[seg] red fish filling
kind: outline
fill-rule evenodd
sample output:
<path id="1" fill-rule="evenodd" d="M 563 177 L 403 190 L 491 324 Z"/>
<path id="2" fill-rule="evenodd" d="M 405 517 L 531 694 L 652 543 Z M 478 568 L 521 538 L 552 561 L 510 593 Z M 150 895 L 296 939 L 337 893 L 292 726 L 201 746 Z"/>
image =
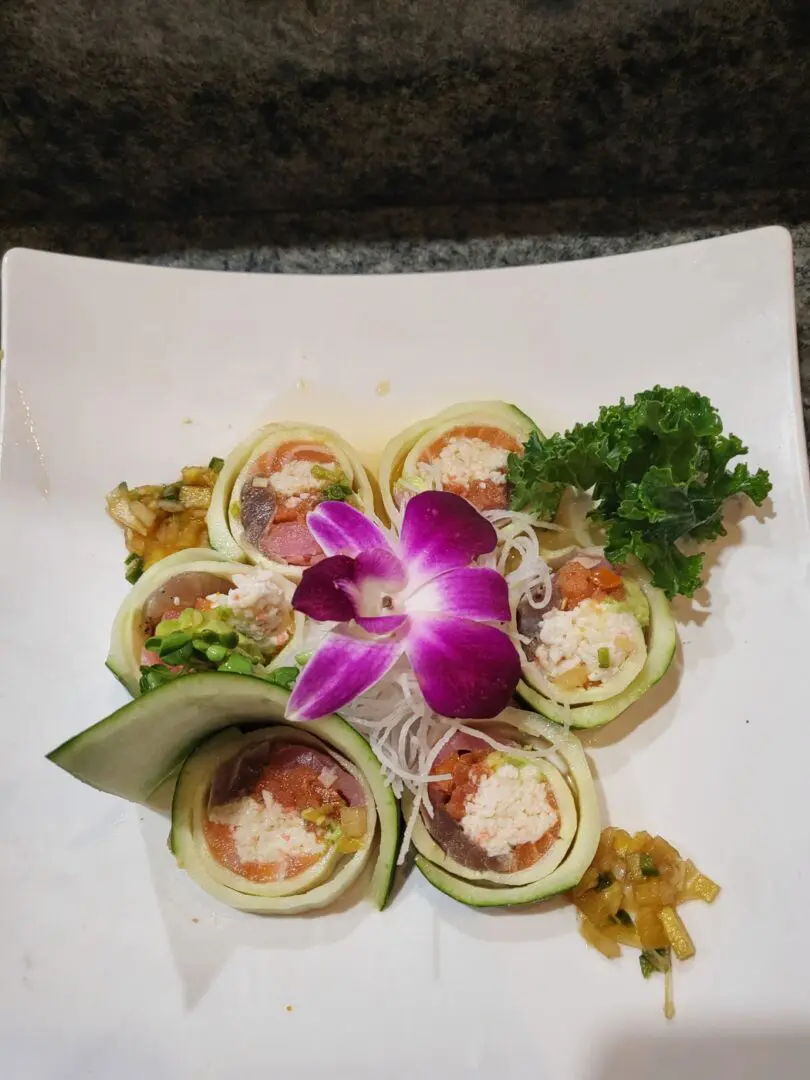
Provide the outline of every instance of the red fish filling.
<path id="1" fill-rule="evenodd" d="M 309 462 L 337 471 L 338 464 L 334 456 L 328 450 L 293 442 L 286 442 L 259 457 L 253 465 L 241 491 L 241 517 L 246 536 L 259 551 L 272 560 L 298 566 L 309 566 L 324 556 L 322 550 L 312 536 L 306 524 L 307 514 L 315 508 L 321 500 L 319 491 L 305 492 L 293 499 L 280 497 L 271 486 L 270 478 L 294 461 Z M 256 478 L 269 481 L 266 485 L 254 485 Z"/>
<path id="2" fill-rule="evenodd" d="M 420 461 L 431 465 L 453 439 L 478 439 L 493 447 L 515 453 L 521 452 L 522 448 L 518 440 L 497 427 L 482 425 L 469 425 L 454 428 L 444 434 L 430 445 L 421 455 Z M 461 483 L 450 480 L 442 485 L 444 489 L 463 497 L 479 510 L 505 509 L 510 502 L 507 482 L 496 482 L 487 476 L 469 483 Z"/>
<path id="3" fill-rule="evenodd" d="M 295 824 L 318 836 L 323 825 L 301 817 L 302 810 L 315 810 L 328 821 L 338 821 L 343 807 L 365 805 L 365 796 L 358 781 L 324 753 L 299 745 L 275 746 L 260 744 L 220 767 L 213 780 L 209 800 L 209 811 L 204 815 L 203 834 L 212 857 L 223 866 L 247 880 L 260 883 L 283 880 L 298 876 L 321 859 L 326 846 L 317 852 L 298 855 L 288 854 L 279 862 L 242 861 L 239 856 L 233 825 L 212 821 L 210 815 L 223 805 L 249 797 L 262 806 L 265 791 L 277 805 L 298 818 Z"/>
<path id="4" fill-rule="evenodd" d="M 429 789 L 434 808 L 434 819 L 425 818 L 426 825 L 436 840 L 453 858 L 472 869 L 487 869 L 510 872 L 526 869 L 540 860 L 560 836 L 559 808 L 552 791 L 547 788 L 546 801 L 556 816 L 556 823 L 536 841 L 513 846 L 510 856 L 487 856 L 483 851 L 476 855 L 477 846 L 463 832 L 460 824 L 465 816 L 468 803 L 476 793 L 482 780 L 495 771 L 486 761 L 492 753 L 491 748 L 471 749 L 461 747 L 450 752 L 434 764 L 431 770 L 433 775 L 450 774 L 450 779 L 432 782 Z"/>

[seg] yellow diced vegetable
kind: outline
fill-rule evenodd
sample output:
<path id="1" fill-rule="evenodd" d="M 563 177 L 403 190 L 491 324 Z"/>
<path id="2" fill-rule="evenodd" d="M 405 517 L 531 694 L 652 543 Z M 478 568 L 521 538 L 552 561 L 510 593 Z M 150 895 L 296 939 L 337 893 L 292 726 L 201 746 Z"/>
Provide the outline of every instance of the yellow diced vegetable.
<path id="1" fill-rule="evenodd" d="M 625 857 L 630 849 L 631 837 L 629 833 L 621 829 L 613 829 L 612 846 L 615 853 L 621 858 Z"/>
<path id="2" fill-rule="evenodd" d="M 572 895 L 575 900 L 596 886 L 599 878 L 599 871 L 595 865 L 592 865 L 585 873 L 579 883 L 574 889 Z"/>
<path id="3" fill-rule="evenodd" d="M 650 908 L 640 910 L 635 917 L 636 928 L 642 947 L 647 950 L 653 950 L 669 947 L 669 940 L 656 910 Z"/>
<path id="4" fill-rule="evenodd" d="M 684 960 L 694 955 L 695 951 L 695 946 L 682 920 L 673 907 L 666 907 L 661 910 L 659 917 L 673 951 L 678 959 Z"/>
<path id="5" fill-rule="evenodd" d="M 613 881 L 607 888 L 591 890 L 576 900 L 576 907 L 596 926 L 601 926 L 611 917 L 615 915 L 623 903 L 623 890 L 621 884 Z"/>
<path id="6" fill-rule="evenodd" d="M 556 686 L 564 690 L 573 690 L 581 688 L 587 685 L 588 679 L 588 671 L 584 664 L 579 664 L 574 667 L 569 669 L 554 677 L 552 680 Z"/>
<path id="7" fill-rule="evenodd" d="M 679 893 L 679 902 L 691 900 L 701 900 L 707 903 L 712 903 L 717 897 L 721 888 L 712 880 L 700 872 L 692 861 L 688 860 L 685 865 L 685 879 Z"/>
<path id="8" fill-rule="evenodd" d="M 640 907 L 652 906 L 659 907 L 676 904 L 676 890 L 672 884 L 659 877 L 658 878 L 646 879 L 633 884 L 633 895 L 636 902 Z"/>
<path id="9" fill-rule="evenodd" d="M 642 947 L 639 935 L 634 926 L 628 926 L 617 920 L 617 922 L 604 925 L 599 928 L 602 934 L 622 945 L 638 949 Z"/>
<path id="10" fill-rule="evenodd" d="M 637 852 L 631 851 L 626 855 L 626 864 L 627 868 L 626 877 L 627 881 L 632 882 L 640 882 L 645 880 L 644 876 L 641 869 L 641 854 Z"/>
<path id="11" fill-rule="evenodd" d="M 151 510 L 139 500 L 130 500 L 129 507 L 133 515 L 148 531 L 155 522 L 156 516 L 155 512 Z"/>
<path id="12" fill-rule="evenodd" d="M 191 466 L 189 467 L 184 467 L 182 471 L 182 483 L 185 485 L 204 485 L 207 481 L 207 475 L 209 471 L 205 467 L 197 466 Z"/>
<path id="13" fill-rule="evenodd" d="M 343 836 L 336 842 L 335 847 L 338 852 L 344 854 L 350 854 L 362 850 L 363 844 L 362 838 L 352 838 Z"/>
<path id="14" fill-rule="evenodd" d="M 179 496 L 179 500 L 182 505 L 187 508 L 200 508 L 205 509 L 210 506 L 211 496 L 211 489 L 207 487 L 191 485 L 184 485 L 180 487 Z"/>
<path id="15" fill-rule="evenodd" d="M 649 853 L 656 865 L 662 868 L 666 866 L 674 866 L 678 864 L 682 861 L 679 853 L 676 849 L 660 836 L 656 836 L 653 840 L 650 846 Z"/>
<path id="16" fill-rule="evenodd" d="M 645 853 L 649 854 L 653 839 L 649 833 L 643 831 L 636 834 L 632 837 L 628 846 L 628 851 L 635 853 Z"/>
<path id="17" fill-rule="evenodd" d="M 579 925 L 580 933 L 587 943 L 596 949 L 606 957 L 612 959 L 619 957 L 622 953 L 619 943 L 607 937 L 602 933 L 586 918 L 580 916 Z"/>
<path id="18" fill-rule="evenodd" d="M 343 807 L 340 812 L 340 824 L 345 836 L 351 838 L 355 839 L 364 837 L 367 830 L 367 813 L 365 807 Z"/>

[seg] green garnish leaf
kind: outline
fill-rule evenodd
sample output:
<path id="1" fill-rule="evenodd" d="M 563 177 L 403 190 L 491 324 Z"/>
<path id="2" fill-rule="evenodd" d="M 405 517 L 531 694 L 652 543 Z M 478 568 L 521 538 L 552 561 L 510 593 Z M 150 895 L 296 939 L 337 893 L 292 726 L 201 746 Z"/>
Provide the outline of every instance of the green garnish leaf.
<path id="1" fill-rule="evenodd" d="M 655 971 L 665 973 L 670 970 L 671 964 L 671 957 L 669 948 L 667 948 L 652 950 L 645 950 L 641 952 L 639 959 L 641 970 L 644 977 L 647 978 Z"/>
<path id="2" fill-rule="evenodd" d="M 330 482 L 336 479 L 338 475 L 338 470 L 329 469 L 320 464 L 313 464 L 311 471 L 312 477 L 317 480 Z"/>
<path id="3" fill-rule="evenodd" d="M 124 576 L 128 583 L 133 584 L 138 581 L 144 571 L 144 560 L 140 555 L 131 554 L 125 562 L 126 571 Z"/>
<path id="4" fill-rule="evenodd" d="M 640 858 L 640 868 L 641 872 L 644 877 L 659 877 L 659 870 L 656 868 L 650 855 L 646 854 L 642 854 Z"/>
<path id="5" fill-rule="evenodd" d="M 279 667 L 273 670 L 266 676 L 267 681 L 286 690 L 290 690 L 300 674 L 298 667 Z"/>
<path id="6" fill-rule="evenodd" d="M 646 979 L 650 977 L 653 972 L 657 970 L 657 969 L 650 959 L 650 954 L 644 950 L 639 957 L 639 961 L 642 975 Z"/>
<path id="7" fill-rule="evenodd" d="M 332 501 L 351 502 L 354 498 L 354 492 L 345 473 L 340 468 L 329 469 L 317 464 L 312 467 L 312 477 L 322 482 L 324 486 L 320 490 L 318 494 L 319 501 Z"/>
<path id="8" fill-rule="evenodd" d="M 162 659 L 169 654 L 181 649 L 190 644 L 194 635 L 187 632 L 178 630 L 170 633 L 162 637 L 159 651 Z"/>
<path id="9" fill-rule="evenodd" d="M 613 875 L 609 872 L 600 872 L 598 875 L 597 881 L 594 887 L 594 891 L 602 891 L 610 887 L 613 882 Z"/>
<path id="10" fill-rule="evenodd" d="M 508 478 L 512 486 L 511 507 L 516 510 L 527 509 L 549 520 L 555 516 L 566 487 L 592 492 L 595 503 L 590 519 L 606 528 L 606 559 L 621 565 L 633 555 L 650 570 L 653 582 L 671 598 L 679 594 L 691 597 L 702 583 L 703 554 L 685 554 L 679 545 L 685 540 L 708 542 L 726 534 L 721 515 L 726 498 L 743 494 L 760 506 L 772 488 L 768 473 L 761 469 L 752 474 L 742 462 L 730 468 L 728 464 L 748 451 L 736 435 L 724 435 L 721 418 L 708 398 L 684 387 L 666 388 L 658 386 L 634 396 L 633 402 L 601 407 L 598 420 L 544 439 L 534 431 L 526 442 L 523 455 L 510 454 Z"/>
<path id="11" fill-rule="evenodd" d="M 161 660 L 166 664 L 172 666 L 176 666 L 183 665 L 193 657 L 193 646 L 190 639 L 186 644 L 170 652 L 161 650 L 160 655 Z"/>
<path id="12" fill-rule="evenodd" d="M 177 673 L 172 672 L 165 666 L 161 664 L 145 666 L 140 667 L 141 676 L 139 682 L 139 689 L 141 693 L 146 693 L 160 686 L 176 677 Z"/>
<path id="13" fill-rule="evenodd" d="M 214 472 L 219 473 L 222 469 L 224 465 L 224 459 L 217 457 L 212 457 L 208 464 L 208 468 Z"/>

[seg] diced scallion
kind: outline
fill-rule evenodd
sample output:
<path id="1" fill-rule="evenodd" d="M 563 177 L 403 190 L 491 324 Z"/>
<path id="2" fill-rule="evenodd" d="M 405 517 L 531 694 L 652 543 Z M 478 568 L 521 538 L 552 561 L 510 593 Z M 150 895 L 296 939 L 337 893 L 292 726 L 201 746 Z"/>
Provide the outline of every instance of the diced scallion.
<path id="1" fill-rule="evenodd" d="M 641 854 L 640 863 L 641 874 L 645 877 L 659 877 L 659 872 L 649 854 Z"/>
<path id="2" fill-rule="evenodd" d="M 609 668 L 611 663 L 610 650 L 608 647 L 599 647 L 597 655 L 598 657 L 598 662 L 600 669 L 605 669 Z"/>
<path id="3" fill-rule="evenodd" d="M 290 666 L 288 667 L 279 667 L 270 672 L 267 676 L 267 680 L 272 684 L 287 690 L 291 689 L 297 678 L 300 673 L 297 667 Z"/>
<path id="4" fill-rule="evenodd" d="M 141 556 L 133 554 L 127 559 L 125 564 L 126 568 L 125 577 L 128 583 L 133 584 L 140 578 L 144 570 L 144 561 Z"/>

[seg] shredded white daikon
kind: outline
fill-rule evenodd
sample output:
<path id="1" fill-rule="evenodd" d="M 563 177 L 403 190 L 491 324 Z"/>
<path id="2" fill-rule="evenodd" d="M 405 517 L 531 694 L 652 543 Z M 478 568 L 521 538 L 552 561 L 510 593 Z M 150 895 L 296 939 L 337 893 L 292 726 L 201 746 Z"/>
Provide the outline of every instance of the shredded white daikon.
<path id="1" fill-rule="evenodd" d="M 484 511 L 484 516 L 494 525 L 498 538 L 498 544 L 494 552 L 482 557 L 481 564 L 495 569 L 505 577 L 509 590 L 511 608 L 514 615 L 521 599 L 525 596 L 533 607 L 544 608 L 551 598 L 552 583 L 550 569 L 542 554 L 538 530 L 561 531 L 561 527 L 551 523 L 541 521 L 526 513 L 506 510 Z"/>

